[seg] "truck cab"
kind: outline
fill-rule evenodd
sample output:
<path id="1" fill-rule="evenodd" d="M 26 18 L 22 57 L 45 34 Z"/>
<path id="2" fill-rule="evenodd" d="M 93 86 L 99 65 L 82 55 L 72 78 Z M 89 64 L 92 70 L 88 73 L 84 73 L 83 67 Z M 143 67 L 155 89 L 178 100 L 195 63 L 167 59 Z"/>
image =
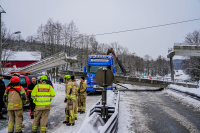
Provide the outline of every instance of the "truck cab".
<path id="1" fill-rule="evenodd" d="M 87 91 L 101 91 L 102 87 L 98 86 L 95 80 L 95 75 L 98 70 L 104 67 L 108 68 L 109 69 L 114 73 L 115 73 L 115 66 L 113 66 L 113 57 L 108 55 L 90 55 L 89 57 L 87 66 L 85 66 L 84 71 L 85 72 L 87 73 Z M 113 89 L 113 85 L 112 84 L 106 88 L 108 89 L 106 90 L 111 90 Z"/>

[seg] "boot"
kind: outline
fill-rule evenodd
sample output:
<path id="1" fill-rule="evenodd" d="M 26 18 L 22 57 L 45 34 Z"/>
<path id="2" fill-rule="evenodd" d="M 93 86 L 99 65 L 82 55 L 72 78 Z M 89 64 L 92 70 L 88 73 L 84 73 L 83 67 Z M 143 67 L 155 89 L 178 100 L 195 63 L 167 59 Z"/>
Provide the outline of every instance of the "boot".
<path id="1" fill-rule="evenodd" d="M 24 126 L 23 123 L 21 127 L 24 128 L 25 124 Z"/>
<path id="2" fill-rule="evenodd" d="M 70 126 L 74 126 L 76 124 L 74 123 L 68 123 L 65 125 Z"/>
<path id="3" fill-rule="evenodd" d="M 22 131 L 20 132 L 14 132 L 17 133 L 24 133 Z"/>
<path id="4" fill-rule="evenodd" d="M 34 119 L 34 115 L 31 115 L 31 119 Z"/>
<path id="5" fill-rule="evenodd" d="M 12 132 L 7 132 L 10 133 L 14 133 Z"/>
<path id="6" fill-rule="evenodd" d="M 67 121 L 63 121 L 63 125 L 64 124 L 70 123 Z"/>
<path id="7" fill-rule="evenodd" d="M 77 120 L 77 118 L 74 119 Z"/>
<path id="8" fill-rule="evenodd" d="M 0 113 L 0 120 L 6 120 L 8 118 L 3 117 L 2 113 Z"/>
<path id="9" fill-rule="evenodd" d="M 34 133 L 38 133 L 36 132 L 31 132 Z"/>

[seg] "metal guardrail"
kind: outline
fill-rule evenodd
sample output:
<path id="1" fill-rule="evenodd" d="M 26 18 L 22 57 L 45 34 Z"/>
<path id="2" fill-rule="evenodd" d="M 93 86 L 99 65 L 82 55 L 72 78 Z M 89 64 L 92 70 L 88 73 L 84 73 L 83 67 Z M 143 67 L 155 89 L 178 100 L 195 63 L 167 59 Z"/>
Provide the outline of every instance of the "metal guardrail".
<path id="1" fill-rule="evenodd" d="M 108 120 L 102 128 L 97 131 L 99 133 L 117 133 L 118 129 L 118 125 L 119 111 L 119 100 L 120 92 L 118 91 L 114 91 L 115 97 L 114 101 L 115 105 L 116 106 L 108 106 L 108 118 L 109 118 Z M 101 104 L 102 100 L 103 99 L 99 99 L 99 100 L 89 111 L 86 116 L 86 118 L 90 117 L 94 112 L 98 114 L 99 115 L 101 115 L 101 109 L 103 105 Z"/>
<path id="2" fill-rule="evenodd" d="M 131 77 L 145 79 L 155 80 L 169 82 L 181 83 L 192 84 L 199 85 L 199 82 L 197 81 L 191 81 L 179 79 L 174 79 L 174 81 L 170 79 L 172 78 L 159 77 L 155 77 L 143 75 L 126 75 L 126 77 Z M 113 75 L 117 76 L 124 76 L 124 74 L 120 73 L 117 73 Z M 149 78 L 150 77 L 152 78 Z"/>

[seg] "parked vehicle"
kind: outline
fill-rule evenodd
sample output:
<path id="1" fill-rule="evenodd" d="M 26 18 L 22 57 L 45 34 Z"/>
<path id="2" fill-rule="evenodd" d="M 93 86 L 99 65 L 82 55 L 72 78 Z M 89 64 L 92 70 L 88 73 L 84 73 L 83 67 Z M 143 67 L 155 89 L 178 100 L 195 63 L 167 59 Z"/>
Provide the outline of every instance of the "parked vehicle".
<path id="1" fill-rule="evenodd" d="M 28 99 L 29 92 L 27 92 L 27 88 L 30 83 L 31 85 L 31 81 L 32 77 L 38 78 L 37 77 L 42 75 L 30 75 L 30 73 L 28 72 L 11 72 L 11 74 L 7 75 L 3 75 L 3 80 L 5 84 L 6 87 L 10 81 L 10 80 L 12 76 L 12 75 L 18 73 L 16 74 L 21 74 L 19 75 L 20 81 L 20 85 L 25 89 L 27 97 Z M 53 88 L 53 85 L 49 78 L 48 77 L 47 84 L 48 84 L 52 86 Z"/>

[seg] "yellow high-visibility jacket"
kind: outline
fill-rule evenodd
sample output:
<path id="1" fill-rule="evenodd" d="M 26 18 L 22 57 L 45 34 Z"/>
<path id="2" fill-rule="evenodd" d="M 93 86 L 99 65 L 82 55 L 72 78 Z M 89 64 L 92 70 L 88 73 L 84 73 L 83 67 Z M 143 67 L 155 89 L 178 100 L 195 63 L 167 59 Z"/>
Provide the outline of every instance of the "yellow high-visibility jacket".
<path id="1" fill-rule="evenodd" d="M 50 109 L 51 100 L 55 97 L 55 92 L 51 85 L 45 84 L 38 84 L 40 85 L 36 85 L 33 90 L 31 94 L 31 99 L 32 97 L 33 101 L 36 105 L 36 109 L 48 109 L 48 108 Z"/>

